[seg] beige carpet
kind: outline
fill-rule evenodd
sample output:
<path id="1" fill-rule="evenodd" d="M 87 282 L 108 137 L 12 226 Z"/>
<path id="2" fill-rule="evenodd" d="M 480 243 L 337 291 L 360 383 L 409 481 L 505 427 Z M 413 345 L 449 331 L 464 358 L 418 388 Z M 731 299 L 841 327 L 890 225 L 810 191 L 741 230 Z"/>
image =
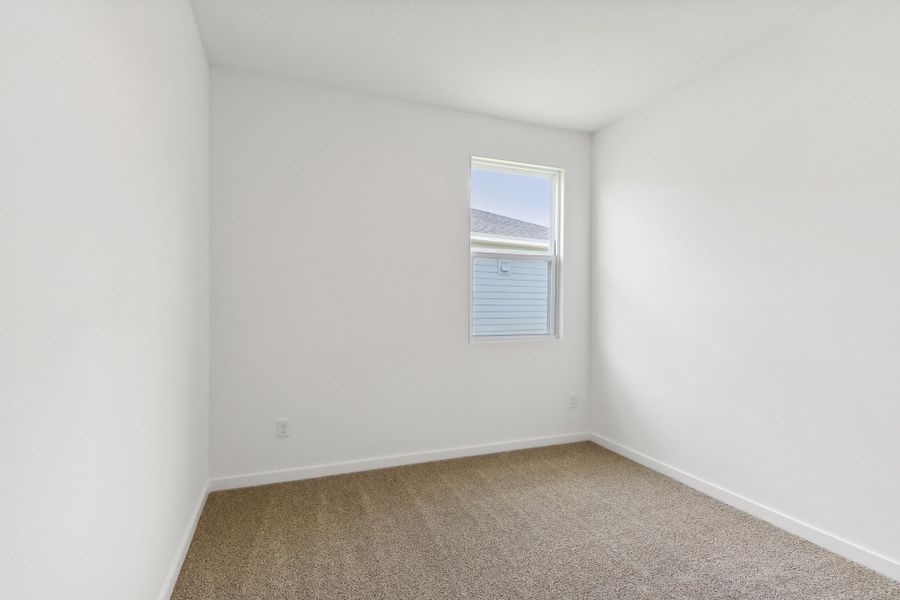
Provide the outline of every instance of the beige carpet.
<path id="1" fill-rule="evenodd" d="M 379 599 L 683 599 L 900 599 L 900 585 L 588 442 L 222 492 L 210 494 L 173 596 L 174 600 Z"/>

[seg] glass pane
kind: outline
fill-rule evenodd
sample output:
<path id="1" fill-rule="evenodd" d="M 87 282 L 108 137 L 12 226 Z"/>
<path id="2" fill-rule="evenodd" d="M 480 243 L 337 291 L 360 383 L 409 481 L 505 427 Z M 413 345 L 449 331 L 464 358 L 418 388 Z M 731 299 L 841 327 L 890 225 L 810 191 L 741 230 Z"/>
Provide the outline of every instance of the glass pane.
<path id="1" fill-rule="evenodd" d="M 549 315 L 550 297 L 551 263 L 546 259 L 514 259 L 475 257 L 473 265 L 473 336 L 492 335 L 533 335 L 553 333 Z"/>
<path id="2" fill-rule="evenodd" d="M 549 251 L 554 189 L 553 175 L 510 172 L 478 167 L 474 165 L 471 171 L 471 204 L 470 231 L 472 248 L 478 250 L 501 250 L 519 252 Z"/>

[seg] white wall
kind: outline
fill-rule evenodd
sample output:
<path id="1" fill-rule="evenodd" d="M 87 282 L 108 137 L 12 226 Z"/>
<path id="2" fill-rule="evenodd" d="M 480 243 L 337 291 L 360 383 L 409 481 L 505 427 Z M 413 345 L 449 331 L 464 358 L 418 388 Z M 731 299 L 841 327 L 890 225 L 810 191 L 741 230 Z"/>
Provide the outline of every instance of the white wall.
<path id="1" fill-rule="evenodd" d="M 603 436 L 894 560 L 896 577 L 900 572 L 900 385 L 900 3 L 884 0 L 862 0 L 838 4 L 611 126 L 595 137 L 595 179 L 592 379 L 596 385 L 592 428 Z"/>
<path id="2" fill-rule="evenodd" d="M 208 71 L 189 4 L 181 1 L 28 1 L 0 5 L 0 274 L 0 597 L 12 599 L 157 599 L 208 475 L 208 237 L 207 233 Z"/>
<path id="3" fill-rule="evenodd" d="M 585 431 L 588 408 L 568 409 L 568 395 L 587 392 L 590 136 L 451 111 L 304 86 L 285 80 L 214 68 L 212 75 L 212 436 L 212 473 L 222 476 Z M 568 168 L 566 183 L 564 338 L 554 342 L 468 343 L 468 168 L 472 154 Z M 292 437 L 276 439 L 275 421 L 291 418 Z"/>

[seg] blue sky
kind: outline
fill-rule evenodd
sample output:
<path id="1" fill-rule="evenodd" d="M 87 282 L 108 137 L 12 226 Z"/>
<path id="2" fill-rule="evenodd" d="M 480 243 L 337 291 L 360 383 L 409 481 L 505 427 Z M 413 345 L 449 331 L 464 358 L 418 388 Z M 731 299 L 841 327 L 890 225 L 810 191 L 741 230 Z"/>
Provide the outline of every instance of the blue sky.
<path id="1" fill-rule="evenodd" d="M 552 191 L 552 182 L 549 176 L 499 172 L 474 168 L 471 172 L 471 207 L 478 209 L 549 227 L 550 213 L 550 202 Z"/>

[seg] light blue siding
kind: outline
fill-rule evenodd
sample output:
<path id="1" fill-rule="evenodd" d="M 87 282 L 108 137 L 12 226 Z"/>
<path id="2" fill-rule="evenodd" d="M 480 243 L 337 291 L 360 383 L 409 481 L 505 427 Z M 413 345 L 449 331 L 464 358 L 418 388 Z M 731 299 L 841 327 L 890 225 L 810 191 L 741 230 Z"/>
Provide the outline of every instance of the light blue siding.
<path id="1" fill-rule="evenodd" d="M 474 258 L 473 271 L 473 336 L 521 335 L 552 334 L 550 316 L 551 284 L 551 264 L 545 259 L 511 259 L 479 257 Z M 506 270 L 501 269 L 501 262 Z"/>

